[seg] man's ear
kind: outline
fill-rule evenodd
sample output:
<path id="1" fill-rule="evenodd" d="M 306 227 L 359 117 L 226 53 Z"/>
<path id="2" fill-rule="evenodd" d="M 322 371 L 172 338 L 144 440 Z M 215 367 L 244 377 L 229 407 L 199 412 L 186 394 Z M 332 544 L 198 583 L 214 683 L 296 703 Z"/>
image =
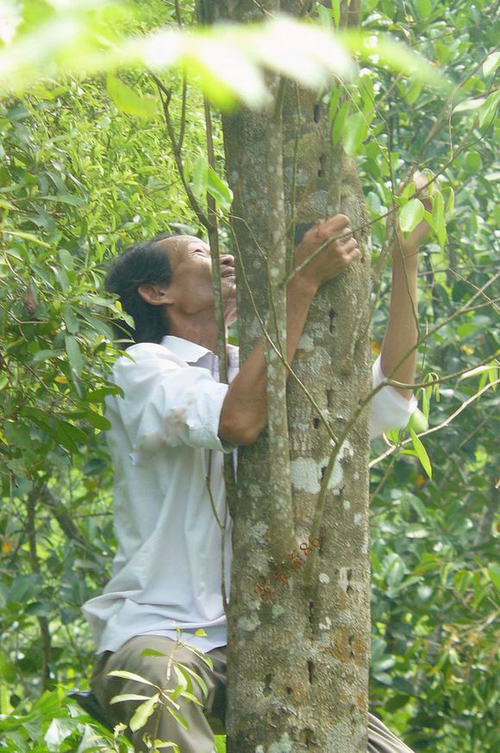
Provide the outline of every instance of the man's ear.
<path id="1" fill-rule="evenodd" d="M 138 293 L 143 300 L 152 305 L 163 305 L 172 303 L 172 298 L 167 287 L 157 284 L 143 283 L 137 289 Z"/>

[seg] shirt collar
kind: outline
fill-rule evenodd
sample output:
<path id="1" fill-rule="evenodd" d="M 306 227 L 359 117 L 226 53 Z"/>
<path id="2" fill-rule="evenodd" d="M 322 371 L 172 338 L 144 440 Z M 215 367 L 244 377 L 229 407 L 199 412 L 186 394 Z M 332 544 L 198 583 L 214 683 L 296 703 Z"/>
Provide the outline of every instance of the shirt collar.
<path id="1" fill-rule="evenodd" d="M 169 335 L 162 337 L 161 344 L 187 363 L 195 363 L 208 353 L 212 354 L 218 362 L 218 357 L 210 350 L 194 342 L 175 336 Z M 230 365 L 237 367 L 239 359 L 239 348 L 229 343 L 228 342 L 227 348 Z"/>
<path id="2" fill-rule="evenodd" d="M 172 353 L 188 363 L 193 363 L 197 361 L 207 354 L 212 352 L 210 350 L 196 343 L 176 336 L 169 335 L 163 337 L 160 344 L 169 349 Z"/>

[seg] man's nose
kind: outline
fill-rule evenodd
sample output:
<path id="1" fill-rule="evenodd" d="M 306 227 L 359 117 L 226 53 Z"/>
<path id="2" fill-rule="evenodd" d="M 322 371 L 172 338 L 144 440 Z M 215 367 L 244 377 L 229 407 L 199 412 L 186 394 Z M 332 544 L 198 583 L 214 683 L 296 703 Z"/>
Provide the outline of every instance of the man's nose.
<path id="1" fill-rule="evenodd" d="M 220 257 L 221 261 L 221 265 L 228 264 L 233 267 L 235 263 L 234 260 L 234 256 L 230 254 L 224 254 Z"/>

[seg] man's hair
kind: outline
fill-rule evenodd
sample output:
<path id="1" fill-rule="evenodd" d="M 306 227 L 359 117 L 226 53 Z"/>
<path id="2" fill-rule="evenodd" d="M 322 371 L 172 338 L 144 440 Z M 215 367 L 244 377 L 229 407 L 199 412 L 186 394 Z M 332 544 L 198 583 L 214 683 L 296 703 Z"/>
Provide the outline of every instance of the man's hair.
<path id="1" fill-rule="evenodd" d="M 122 319 L 113 319 L 113 328 L 117 339 L 131 338 L 135 343 L 148 342 L 160 343 L 162 338 L 169 333 L 168 319 L 165 315 L 164 306 L 154 305 L 147 302 L 140 296 L 138 289 L 141 284 L 169 284 L 172 280 L 172 270 L 168 254 L 165 248 L 160 246 L 159 242 L 168 238 L 179 237 L 179 234 L 164 232 L 147 241 L 136 243 L 129 247 L 112 262 L 104 281 L 104 289 L 108 292 L 117 294 L 123 310 L 133 318 L 135 327 L 132 327 Z M 129 347 L 130 343 L 117 343 L 124 348 Z"/>

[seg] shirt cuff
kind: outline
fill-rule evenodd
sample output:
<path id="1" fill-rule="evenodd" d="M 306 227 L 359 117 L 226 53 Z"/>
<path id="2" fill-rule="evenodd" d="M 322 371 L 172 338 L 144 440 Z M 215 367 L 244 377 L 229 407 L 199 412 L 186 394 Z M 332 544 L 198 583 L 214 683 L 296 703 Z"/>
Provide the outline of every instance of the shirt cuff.
<path id="1" fill-rule="evenodd" d="M 392 386 L 388 385 L 381 390 L 381 392 L 385 392 L 390 397 L 391 401 L 401 409 L 409 413 L 408 420 L 411 415 L 418 406 L 418 401 L 413 394 L 409 401 Z M 381 369 L 381 356 L 378 357 L 373 365 L 372 375 L 373 377 L 373 388 L 375 388 L 385 380 L 386 378 Z"/>
<path id="2" fill-rule="evenodd" d="M 404 428 L 408 423 L 412 414 L 417 407 L 418 402 L 413 394 L 409 401 L 393 387 L 388 385 L 380 390 L 374 397 L 372 401 L 372 415 L 371 438 L 373 439 L 378 436 L 387 431 L 398 428 Z M 373 388 L 377 387 L 384 381 L 385 377 L 381 368 L 380 355 L 372 366 L 372 384 Z"/>

